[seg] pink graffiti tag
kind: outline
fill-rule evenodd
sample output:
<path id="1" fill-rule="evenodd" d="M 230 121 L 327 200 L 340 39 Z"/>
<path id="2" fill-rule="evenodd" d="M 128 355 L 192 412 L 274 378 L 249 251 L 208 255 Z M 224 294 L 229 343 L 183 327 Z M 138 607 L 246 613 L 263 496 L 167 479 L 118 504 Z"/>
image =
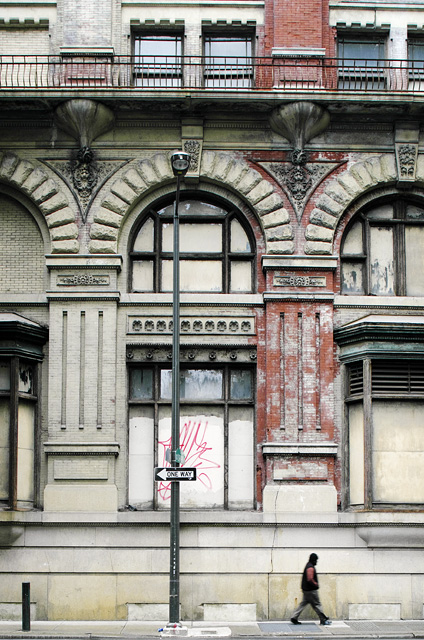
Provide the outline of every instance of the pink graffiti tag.
<path id="1" fill-rule="evenodd" d="M 213 449 L 208 445 L 206 439 L 206 432 L 208 428 L 208 422 L 203 423 L 195 420 L 189 420 L 184 422 L 184 426 L 180 429 L 180 449 L 185 453 L 185 461 L 183 466 L 190 467 L 195 467 L 198 469 L 197 478 L 208 489 L 212 489 L 212 482 L 205 470 L 220 468 L 220 465 L 207 457 L 208 453 Z M 161 482 L 158 485 L 158 492 L 163 500 L 169 500 L 171 493 L 171 483 Z M 171 446 L 171 436 L 168 440 L 159 442 L 159 445 L 163 447 L 162 466 L 171 466 L 165 461 L 166 452 Z"/>

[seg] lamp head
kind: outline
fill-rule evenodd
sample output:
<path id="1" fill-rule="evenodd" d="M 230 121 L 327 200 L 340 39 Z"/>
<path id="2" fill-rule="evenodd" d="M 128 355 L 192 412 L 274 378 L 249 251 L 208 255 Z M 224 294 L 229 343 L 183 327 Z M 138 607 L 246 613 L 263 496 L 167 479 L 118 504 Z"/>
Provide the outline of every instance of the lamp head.
<path id="1" fill-rule="evenodd" d="M 174 152 L 171 157 L 171 164 L 174 176 L 184 176 L 187 172 L 189 168 L 191 157 L 189 153 L 183 152 Z"/>

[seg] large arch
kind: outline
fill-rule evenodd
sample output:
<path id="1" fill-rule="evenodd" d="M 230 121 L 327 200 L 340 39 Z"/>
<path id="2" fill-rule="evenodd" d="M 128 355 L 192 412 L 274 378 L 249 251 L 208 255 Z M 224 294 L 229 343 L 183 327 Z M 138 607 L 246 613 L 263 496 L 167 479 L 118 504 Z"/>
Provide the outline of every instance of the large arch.
<path id="1" fill-rule="evenodd" d="M 398 176 L 395 158 L 394 154 L 381 154 L 356 163 L 329 183 L 325 188 L 323 194 L 318 198 L 316 207 L 311 213 L 308 225 L 305 234 L 305 254 L 332 254 L 335 230 L 341 217 L 357 198 L 378 186 L 396 184 Z M 424 183 L 424 160 L 419 157 L 416 176 L 418 182 Z"/>
<path id="2" fill-rule="evenodd" d="M 0 152 L 0 182 L 13 187 L 25 194 L 29 199 L 44 214 L 50 234 L 52 253 L 78 253 L 79 249 L 78 232 L 74 212 L 69 206 L 67 195 L 59 183 L 51 177 L 43 167 L 28 160 L 22 159 L 16 154 L 9 152 Z"/>
<path id="3" fill-rule="evenodd" d="M 275 191 L 272 185 L 246 163 L 230 154 L 207 151 L 202 154 L 202 158 L 199 177 L 203 180 L 223 186 L 239 195 L 256 212 L 260 224 L 264 232 L 267 254 L 290 254 L 294 253 L 293 233 L 289 216 L 282 199 Z M 113 183 L 108 194 L 103 200 L 95 215 L 90 231 L 89 252 L 94 253 L 116 253 L 118 236 L 123 219 L 141 196 L 154 188 L 174 180 L 168 154 L 159 152 L 151 158 L 133 162 L 125 171 L 120 179 Z"/>

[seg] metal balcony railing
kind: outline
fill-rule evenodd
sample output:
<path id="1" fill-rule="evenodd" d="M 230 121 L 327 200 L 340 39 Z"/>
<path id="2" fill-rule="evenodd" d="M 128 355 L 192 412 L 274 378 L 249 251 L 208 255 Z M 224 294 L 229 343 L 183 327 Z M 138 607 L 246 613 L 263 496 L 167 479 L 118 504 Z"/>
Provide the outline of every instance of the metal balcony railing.
<path id="1" fill-rule="evenodd" d="M 179 90 L 250 91 L 266 91 L 381 92 L 424 92 L 424 63 L 401 60 L 346 60 L 331 58 L 297 58 L 293 57 L 257 58 L 245 58 L 178 56 L 95 56 L 79 57 L 68 56 L 6 55 L 0 57 L 0 90 L 63 89 Z"/>

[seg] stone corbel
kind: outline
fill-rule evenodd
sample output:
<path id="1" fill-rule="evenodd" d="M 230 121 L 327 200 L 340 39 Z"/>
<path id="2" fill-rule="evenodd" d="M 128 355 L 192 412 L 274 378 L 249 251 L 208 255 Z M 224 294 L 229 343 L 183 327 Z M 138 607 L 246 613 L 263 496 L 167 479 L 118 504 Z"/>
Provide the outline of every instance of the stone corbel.
<path id="1" fill-rule="evenodd" d="M 70 164 L 73 188 L 78 195 L 80 202 L 83 221 L 85 220 L 90 199 L 99 179 L 99 172 L 91 145 L 93 141 L 102 134 L 110 130 L 114 123 L 114 115 L 112 111 L 101 103 L 86 99 L 73 99 L 60 104 L 55 111 L 55 121 L 57 126 L 75 138 L 79 143 L 79 149 Z"/>
<path id="2" fill-rule="evenodd" d="M 398 178 L 398 187 L 407 186 L 416 181 L 416 174 L 418 153 L 419 131 L 419 122 L 400 122 L 396 123 L 395 134 L 395 149 Z"/>
<path id="3" fill-rule="evenodd" d="M 274 132 L 288 139 L 293 149 L 292 160 L 295 164 L 303 164 L 306 160 L 304 153 L 304 147 L 306 143 L 326 130 L 330 122 L 330 116 L 328 111 L 320 106 L 310 102 L 295 102 L 289 104 L 280 106 L 273 110 L 270 117 L 270 125 Z"/>

